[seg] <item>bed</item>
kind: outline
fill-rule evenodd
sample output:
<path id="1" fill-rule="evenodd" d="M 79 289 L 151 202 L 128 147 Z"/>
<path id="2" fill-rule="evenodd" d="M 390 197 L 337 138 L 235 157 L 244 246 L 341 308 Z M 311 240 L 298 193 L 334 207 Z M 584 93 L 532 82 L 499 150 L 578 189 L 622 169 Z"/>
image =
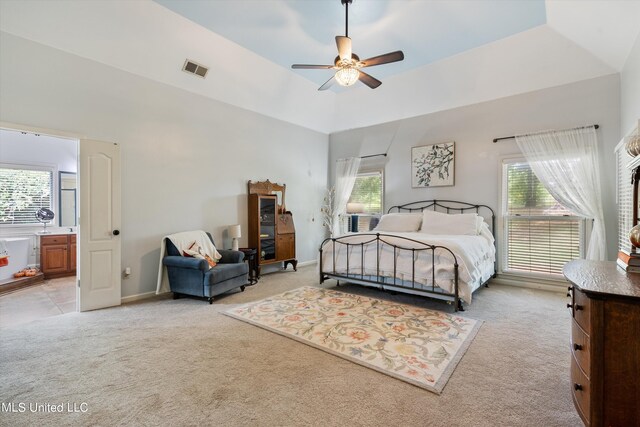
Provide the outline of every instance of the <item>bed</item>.
<path id="1" fill-rule="evenodd" d="M 449 200 L 427 200 L 391 207 L 373 231 L 362 233 L 348 233 L 340 237 L 324 239 L 319 250 L 319 262 L 320 284 L 329 279 L 340 280 L 390 291 L 395 291 L 425 296 L 453 303 L 456 311 L 464 310 L 463 303 L 471 304 L 473 292 L 485 285 L 496 273 L 495 213 L 489 206 Z"/>

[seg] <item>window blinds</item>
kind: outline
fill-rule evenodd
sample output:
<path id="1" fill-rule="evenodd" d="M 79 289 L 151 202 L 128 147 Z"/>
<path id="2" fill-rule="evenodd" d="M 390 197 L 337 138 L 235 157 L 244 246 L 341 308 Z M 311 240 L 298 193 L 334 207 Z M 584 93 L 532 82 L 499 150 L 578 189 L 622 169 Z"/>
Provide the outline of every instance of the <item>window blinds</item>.
<path id="1" fill-rule="evenodd" d="M 504 251 L 506 264 L 503 270 L 513 272 L 520 272 L 554 274 L 562 274 L 562 268 L 566 262 L 580 257 L 582 252 L 582 219 L 575 216 L 556 201 L 537 178 L 526 162 L 508 163 L 505 168 L 506 194 L 506 212 L 504 212 L 506 238 Z"/>
<path id="2" fill-rule="evenodd" d="M 626 166 L 633 158 L 626 152 L 624 145 L 616 151 L 617 183 L 617 192 L 616 196 L 618 208 L 618 244 L 619 250 L 630 253 L 631 249 L 631 244 L 628 238 L 629 232 L 633 226 L 632 210 L 633 198 L 631 180 L 631 170 Z"/>
<path id="3" fill-rule="evenodd" d="M 552 274 L 562 274 L 562 269 L 565 263 L 571 260 L 580 258 L 580 220 L 576 219 L 552 218 L 526 218 L 517 217 L 508 219 L 508 256 L 507 261 L 508 269 L 514 271 L 530 272 Z"/>
<path id="4" fill-rule="evenodd" d="M 52 208 L 52 171 L 5 168 L 0 168 L 0 224 L 33 224 L 38 222 L 35 215 L 39 208 Z"/>

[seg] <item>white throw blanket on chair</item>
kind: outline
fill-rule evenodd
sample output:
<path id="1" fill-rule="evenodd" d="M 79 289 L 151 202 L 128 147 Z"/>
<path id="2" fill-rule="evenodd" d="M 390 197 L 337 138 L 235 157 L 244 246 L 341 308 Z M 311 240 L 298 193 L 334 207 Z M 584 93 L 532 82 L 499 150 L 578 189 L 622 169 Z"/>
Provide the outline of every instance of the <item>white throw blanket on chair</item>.
<path id="1" fill-rule="evenodd" d="M 166 239 L 169 239 L 176 247 L 181 254 L 190 248 L 194 242 L 201 248 L 203 253 L 218 261 L 221 256 L 205 232 L 201 230 L 194 231 L 182 232 L 169 235 L 162 238 L 160 255 L 158 279 L 157 284 L 156 294 L 166 293 L 170 291 L 167 272 L 163 264 L 163 259 L 166 255 Z"/>

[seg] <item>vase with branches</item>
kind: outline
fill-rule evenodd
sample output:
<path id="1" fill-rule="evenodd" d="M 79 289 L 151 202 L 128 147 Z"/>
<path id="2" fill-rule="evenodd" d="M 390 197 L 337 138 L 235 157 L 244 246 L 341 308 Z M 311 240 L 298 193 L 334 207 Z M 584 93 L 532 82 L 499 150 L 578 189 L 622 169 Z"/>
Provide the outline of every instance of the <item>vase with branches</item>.
<path id="1" fill-rule="evenodd" d="M 323 204 L 320 210 L 322 215 L 323 226 L 327 228 L 332 238 L 333 236 L 333 229 L 335 209 L 334 202 L 335 204 L 335 187 L 330 187 L 332 188 L 327 189 L 323 200 Z"/>

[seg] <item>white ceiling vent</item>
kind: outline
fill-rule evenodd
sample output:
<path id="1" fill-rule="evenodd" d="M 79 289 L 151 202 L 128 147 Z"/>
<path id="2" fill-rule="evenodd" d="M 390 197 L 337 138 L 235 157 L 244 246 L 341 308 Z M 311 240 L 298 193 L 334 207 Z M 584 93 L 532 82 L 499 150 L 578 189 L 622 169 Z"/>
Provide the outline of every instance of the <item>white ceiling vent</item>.
<path id="1" fill-rule="evenodd" d="M 193 61 L 186 59 L 182 70 L 188 73 L 196 75 L 200 77 L 205 78 L 207 73 L 209 69 Z"/>

